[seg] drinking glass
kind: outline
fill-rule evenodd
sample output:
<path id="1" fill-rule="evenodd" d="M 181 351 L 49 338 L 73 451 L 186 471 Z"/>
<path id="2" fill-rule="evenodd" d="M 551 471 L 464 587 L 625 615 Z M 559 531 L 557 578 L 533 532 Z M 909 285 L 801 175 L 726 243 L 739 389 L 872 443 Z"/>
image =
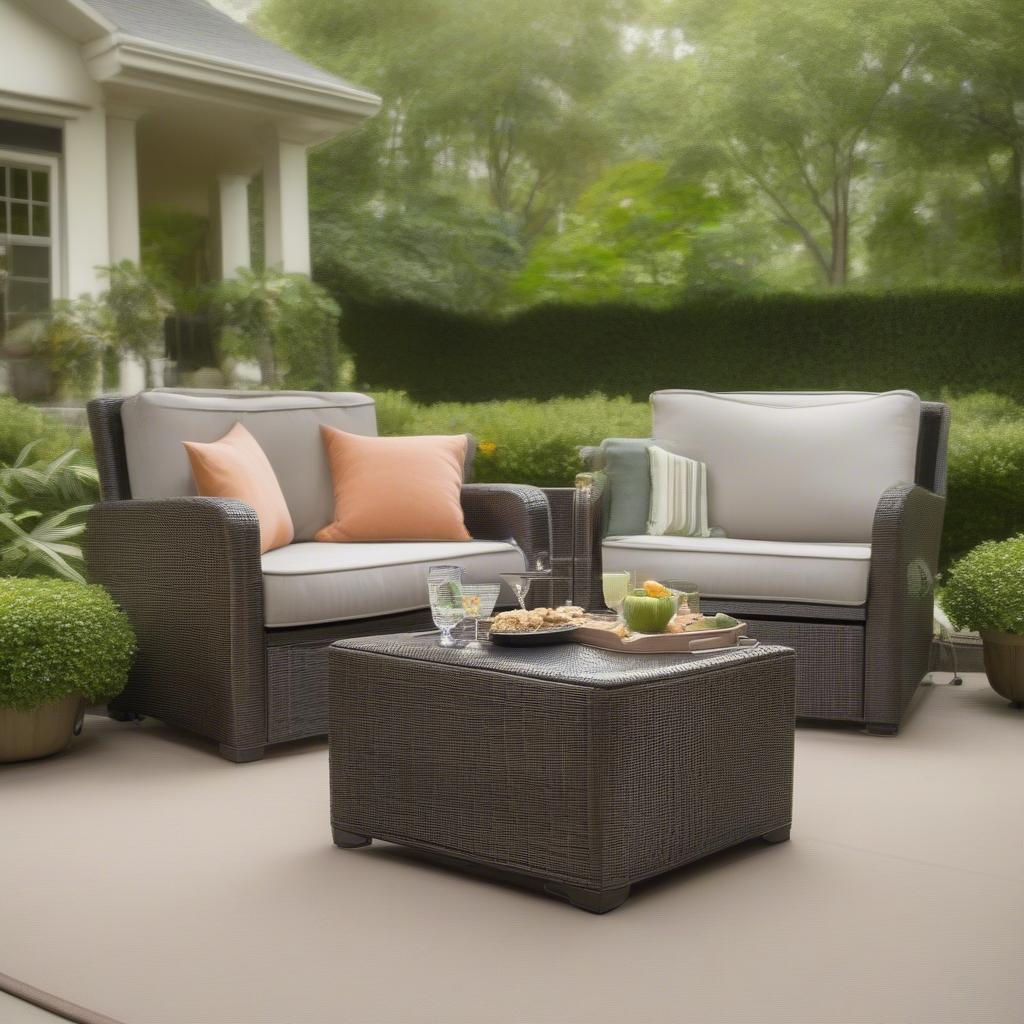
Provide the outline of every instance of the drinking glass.
<path id="1" fill-rule="evenodd" d="M 623 606 L 630 589 L 631 575 L 627 570 L 607 572 L 602 574 L 602 586 L 603 596 L 606 606 L 616 612 L 617 616 L 621 619 Z"/>
<path id="2" fill-rule="evenodd" d="M 473 645 L 479 645 L 479 638 L 478 631 L 479 621 L 490 617 L 497 602 L 501 589 L 500 584 L 478 584 L 462 586 L 463 605 L 467 618 L 473 621 Z"/>
<path id="3" fill-rule="evenodd" d="M 443 647 L 462 646 L 452 635 L 453 628 L 466 617 L 463 601 L 462 582 L 462 570 L 459 566 L 436 565 L 429 568 L 427 576 L 428 593 L 433 621 L 441 633 L 439 645 Z"/>
<path id="4" fill-rule="evenodd" d="M 531 575 L 528 573 L 499 573 L 500 577 L 511 588 L 517 599 L 522 610 L 526 610 L 525 600 L 529 592 L 531 584 Z"/>
<path id="5" fill-rule="evenodd" d="M 669 590 L 674 591 L 678 596 L 681 609 L 684 603 L 690 613 L 699 614 L 701 610 L 700 605 L 700 594 L 697 584 L 690 581 L 680 580 L 670 580 L 664 584 Z"/>

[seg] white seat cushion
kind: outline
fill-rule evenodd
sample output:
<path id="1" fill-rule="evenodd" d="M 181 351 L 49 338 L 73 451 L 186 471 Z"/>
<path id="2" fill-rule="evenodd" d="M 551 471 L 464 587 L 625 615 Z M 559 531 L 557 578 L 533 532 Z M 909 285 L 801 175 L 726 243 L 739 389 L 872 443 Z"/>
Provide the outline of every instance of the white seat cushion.
<path id="1" fill-rule="evenodd" d="M 632 570 L 640 582 L 646 579 L 681 580 L 695 583 L 702 594 L 716 598 L 766 600 L 858 606 L 866 603 L 871 550 L 870 544 L 806 543 L 717 538 L 636 536 L 607 538 L 602 546 L 604 571 Z"/>
<path id="2" fill-rule="evenodd" d="M 499 573 L 524 571 L 526 561 L 518 546 L 504 542 L 474 541 L 466 542 L 358 543 L 297 543 L 263 554 L 264 618 L 267 627 L 297 626 L 393 614 L 428 607 L 426 579 L 431 564 L 454 564 L 464 567 L 466 583 L 499 583 Z M 500 603 L 512 603 L 512 594 L 504 587 Z"/>
<path id="3" fill-rule="evenodd" d="M 793 542 L 870 542 L 875 509 L 883 491 L 897 483 L 914 481 L 920 421 L 920 400 L 912 392 L 896 391 L 876 395 L 836 394 L 720 394 L 679 390 L 653 393 L 653 439 L 681 455 L 707 464 L 708 521 L 731 537 Z"/>

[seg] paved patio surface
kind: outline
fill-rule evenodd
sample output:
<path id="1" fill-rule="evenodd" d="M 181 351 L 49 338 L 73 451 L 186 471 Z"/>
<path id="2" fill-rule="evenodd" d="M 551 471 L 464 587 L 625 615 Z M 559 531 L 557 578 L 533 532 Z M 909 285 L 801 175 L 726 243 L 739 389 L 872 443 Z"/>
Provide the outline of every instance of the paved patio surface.
<path id="1" fill-rule="evenodd" d="M 773 848 L 751 844 L 636 888 L 627 905 L 600 919 L 524 889 L 457 873 L 382 843 L 361 851 L 337 851 L 329 839 L 325 745 L 311 742 L 245 767 L 221 762 L 203 745 L 157 724 L 121 725 L 91 717 L 78 747 L 57 759 L 0 771 L 0 971 L 130 1024 L 362 1024 L 552 1022 L 864 1024 L 1016 1024 L 1024 1002 L 1024 722 L 974 674 L 963 688 L 925 687 L 902 735 L 890 740 L 832 727 L 798 729 L 794 840 Z M 32 1024 L 41 1017 L 0 1000 L 3 1024 Z"/>

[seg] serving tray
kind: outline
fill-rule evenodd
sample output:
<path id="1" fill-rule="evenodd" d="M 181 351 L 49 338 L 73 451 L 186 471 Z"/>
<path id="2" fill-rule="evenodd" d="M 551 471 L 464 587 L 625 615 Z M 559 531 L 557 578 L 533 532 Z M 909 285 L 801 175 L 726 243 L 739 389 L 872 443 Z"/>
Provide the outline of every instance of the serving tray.
<path id="1" fill-rule="evenodd" d="M 572 641 L 608 650 L 635 654 L 694 653 L 727 648 L 756 646 L 758 641 L 745 635 L 747 624 L 739 621 L 736 626 L 720 629 L 711 629 L 680 633 L 648 634 L 633 633 L 629 638 L 620 638 L 608 629 L 585 625 L 580 626 L 570 637 Z"/>

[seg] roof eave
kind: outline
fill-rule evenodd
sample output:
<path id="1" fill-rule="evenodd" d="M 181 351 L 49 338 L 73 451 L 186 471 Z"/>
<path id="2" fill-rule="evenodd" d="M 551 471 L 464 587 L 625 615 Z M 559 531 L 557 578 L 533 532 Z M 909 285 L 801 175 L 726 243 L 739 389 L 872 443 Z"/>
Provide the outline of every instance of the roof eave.
<path id="1" fill-rule="evenodd" d="M 270 99 L 278 103 L 292 104 L 325 116 L 339 117 L 347 121 L 362 120 L 372 116 L 380 109 L 381 101 L 375 94 L 355 88 L 339 80 L 333 82 L 273 71 L 175 48 L 117 32 L 82 46 L 82 53 L 92 76 L 99 82 L 125 81 L 130 78 L 175 79 L 205 87 Z"/>

